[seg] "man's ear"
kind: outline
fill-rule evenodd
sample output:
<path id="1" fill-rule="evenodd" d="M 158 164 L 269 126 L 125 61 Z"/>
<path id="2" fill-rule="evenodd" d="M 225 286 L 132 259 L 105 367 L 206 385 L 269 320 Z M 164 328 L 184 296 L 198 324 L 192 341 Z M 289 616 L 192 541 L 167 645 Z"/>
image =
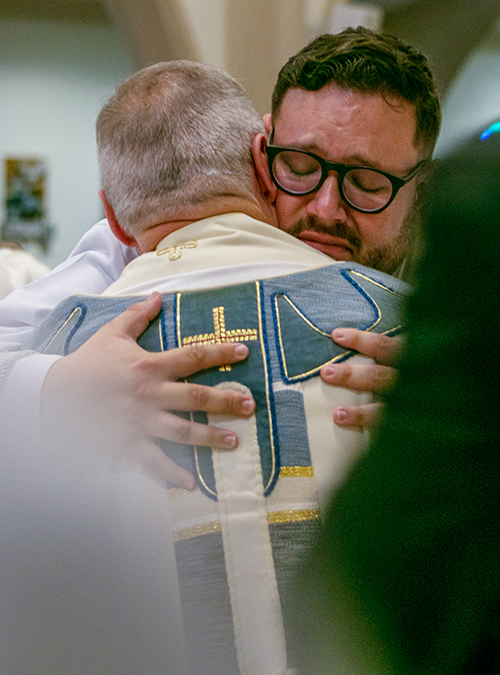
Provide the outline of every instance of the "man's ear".
<path id="1" fill-rule="evenodd" d="M 270 135 L 272 130 L 272 117 L 270 113 L 263 115 L 263 123 L 264 125 L 267 138 L 269 138 Z"/>
<path id="2" fill-rule="evenodd" d="M 132 247 L 137 247 L 137 241 L 123 230 L 116 217 L 113 209 L 109 203 L 103 190 L 99 190 L 99 196 L 102 202 L 105 215 L 111 230 L 117 239 L 127 246 Z"/>
<path id="3" fill-rule="evenodd" d="M 276 199 L 277 189 L 270 177 L 266 150 L 266 136 L 262 134 L 257 134 L 253 140 L 252 145 L 252 152 L 259 189 L 264 199 L 270 204 L 274 204 Z"/>

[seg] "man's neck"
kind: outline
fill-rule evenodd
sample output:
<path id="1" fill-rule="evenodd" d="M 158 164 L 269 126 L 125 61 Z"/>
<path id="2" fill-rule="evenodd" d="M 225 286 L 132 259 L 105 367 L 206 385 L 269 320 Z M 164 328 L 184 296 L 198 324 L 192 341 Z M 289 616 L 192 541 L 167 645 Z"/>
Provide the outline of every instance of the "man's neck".
<path id="1" fill-rule="evenodd" d="M 233 196 L 228 196 L 191 206 L 183 207 L 181 217 L 155 224 L 136 237 L 139 254 L 154 250 L 160 241 L 173 232 L 194 222 L 215 216 L 233 212 L 240 212 L 263 222 L 269 222 L 265 215 L 263 210 L 256 200 L 249 199 Z"/>

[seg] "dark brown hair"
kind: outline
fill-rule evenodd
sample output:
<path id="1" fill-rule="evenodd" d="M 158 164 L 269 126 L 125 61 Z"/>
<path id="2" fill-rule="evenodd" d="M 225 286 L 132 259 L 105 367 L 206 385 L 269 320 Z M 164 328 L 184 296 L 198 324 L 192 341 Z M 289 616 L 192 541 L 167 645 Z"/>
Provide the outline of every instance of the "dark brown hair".
<path id="1" fill-rule="evenodd" d="M 437 140 L 441 119 L 440 105 L 434 81 L 426 57 L 411 46 L 406 45 L 394 36 L 377 32 L 361 27 L 348 29 L 338 34 L 327 34 L 317 37 L 290 59 L 281 70 L 272 96 L 272 116 L 274 121 L 278 115 L 282 102 L 288 90 L 294 88 L 316 91 L 329 83 L 358 92 L 402 99 L 415 106 L 416 114 L 416 143 L 422 143 L 424 150 L 430 155 Z"/>

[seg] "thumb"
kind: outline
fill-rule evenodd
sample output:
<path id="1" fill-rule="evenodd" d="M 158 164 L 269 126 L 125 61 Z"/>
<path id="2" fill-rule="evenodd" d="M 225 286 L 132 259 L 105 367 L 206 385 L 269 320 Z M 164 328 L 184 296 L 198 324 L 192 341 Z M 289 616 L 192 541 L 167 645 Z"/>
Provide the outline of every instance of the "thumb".
<path id="1" fill-rule="evenodd" d="M 132 305 L 112 321 L 109 325 L 126 336 L 135 340 L 145 331 L 148 325 L 158 314 L 162 305 L 162 299 L 160 294 L 155 291 L 144 301 Z"/>

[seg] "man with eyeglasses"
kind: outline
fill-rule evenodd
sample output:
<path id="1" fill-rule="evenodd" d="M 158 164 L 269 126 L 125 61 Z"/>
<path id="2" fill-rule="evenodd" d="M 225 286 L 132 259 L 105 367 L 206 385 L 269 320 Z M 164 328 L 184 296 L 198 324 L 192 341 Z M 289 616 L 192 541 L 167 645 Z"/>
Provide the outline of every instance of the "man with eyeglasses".
<path id="1" fill-rule="evenodd" d="M 272 114 L 264 117 L 266 134 L 257 134 L 252 147 L 262 195 L 276 208 L 279 227 L 337 260 L 352 260 L 392 274 L 403 271 L 418 219 L 417 184 L 425 172 L 418 166 L 430 157 L 438 133 L 440 114 L 432 78 L 425 57 L 395 39 L 360 28 L 318 38 L 287 62 L 279 76 L 273 99 Z M 59 300 L 72 292 L 101 293 L 135 255 L 114 240 L 104 221 L 90 231 L 67 262 L 43 284 L 11 297 L 0 319 L 7 328 L 3 336 L 9 350 L 19 346 L 19 335 L 37 325 Z M 133 350 L 134 328 L 127 323 L 119 335 L 110 327 L 106 339 L 116 341 L 113 363 L 109 363 L 109 378 L 119 369 L 124 394 L 136 399 L 138 391 L 147 391 L 154 411 L 150 419 L 163 418 L 177 398 L 175 358 L 186 361 L 186 356 L 164 355 L 169 361 L 154 386 L 137 387 L 137 374 L 126 377 L 132 352 L 123 353 L 123 364 L 118 364 L 124 345 Z M 391 377 L 391 370 L 384 365 L 358 365 L 338 364 L 324 368 L 321 375 L 326 382 L 369 391 L 382 391 Z M 335 341 L 384 363 L 394 350 L 388 337 L 339 329 L 333 335 Z M 204 439 L 189 421 L 172 429 L 163 422 L 160 434 L 155 422 L 155 436 L 228 448 L 223 431 L 206 426 Z M 191 405 L 213 412 L 241 413 L 241 401 L 230 394 L 213 393 L 207 394 L 202 403 L 195 393 L 190 394 Z M 197 361 L 183 366 L 183 374 L 234 359 L 230 344 L 199 350 Z M 365 426 L 374 414 L 372 408 L 341 408 L 334 413 L 337 424 Z M 3 377 L 15 370 L 27 370 L 24 355 L 4 359 Z M 292 173 L 308 175 L 306 189 L 289 182 Z M 157 457 L 154 463 L 159 474 L 172 476 Z M 40 383 L 47 372 L 47 365 L 40 365 L 35 378 Z M 272 141 L 269 156 L 266 151 L 268 139 Z"/>
<path id="2" fill-rule="evenodd" d="M 264 116 L 266 134 L 254 140 L 254 158 L 262 180 L 261 188 L 276 208 L 279 227 L 336 260 L 351 260 L 410 281 L 414 256 L 417 246 L 420 204 L 418 187 L 425 177 L 440 128 L 440 106 L 432 76 L 425 57 L 396 38 L 357 27 L 336 35 L 321 35 L 291 58 L 280 72 L 272 99 L 272 114 Z M 387 366 L 393 359 L 396 348 L 394 340 L 364 332 L 345 330 L 334 332 L 334 340 L 373 358 L 383 365 L 355 366 L 339 364 L 322 369 L 322 377 L 328 383 L 381 392 L 392 382 L 393 371 Z M 365 426 L 371 423 L 378 410 L 377 403 L 367 406 L 335 410 L 337 424 Z"/>
<path id="3" fill-rule="evenodd" d="M 342 34 L 320 36 L 291 58 L 279 74 L 272 101 L 272 114 L 263 117 L 268 139 L 259 138 L 261 156 L 268 168 L 266 187 L 270 200 L 276 204 L 279 227 L 338 260 L 352 260 L 387 273 L 401 275 L 404 260 L 409 254 L 418 219 L 417 186 L 425 174 L 424 167 L 430 159 L 439 132 L 440 109 L 431 74 L 424 57 L 395 38 L 359 28 L 346 30 Z M 260 166 L 262 176 L 266 174 L 264 167 Z"/>

